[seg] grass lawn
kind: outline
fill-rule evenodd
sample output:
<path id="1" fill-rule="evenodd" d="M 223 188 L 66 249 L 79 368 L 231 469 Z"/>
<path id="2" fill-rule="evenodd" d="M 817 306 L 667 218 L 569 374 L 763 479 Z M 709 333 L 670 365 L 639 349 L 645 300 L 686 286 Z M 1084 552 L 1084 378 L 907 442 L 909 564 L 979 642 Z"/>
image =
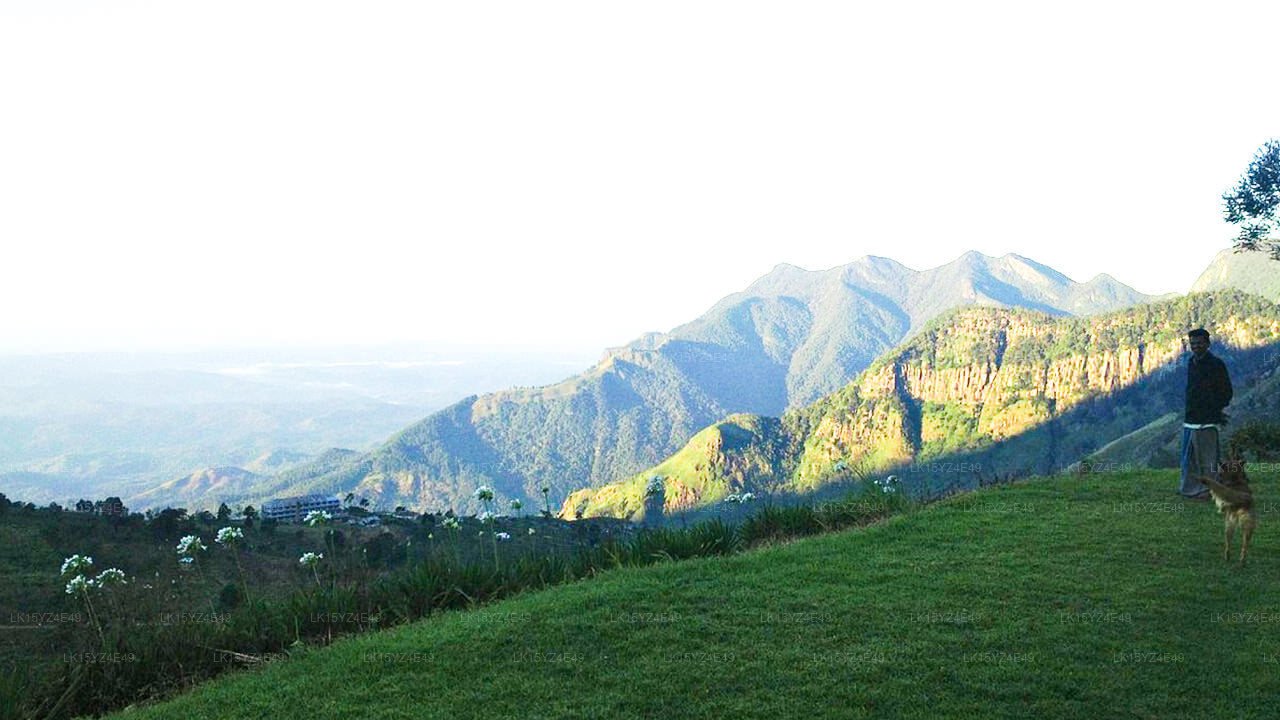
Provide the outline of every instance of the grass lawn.
<path id="1" fill-rule="evenodd" d="M 1248 568 L 1220 560 L 1221 523 L 1211 503 L 1188 504 L 1174 496 L 1174 473 L 1145 471 L 1035 480 L 962 496 L 870 527 L 820 536 L 731 556 L 612 571 L 592 580 L 535 592 L 468 612 L 457 612 L 297 654 L 288 660 L 221 677 L 167 703 L 124 711 L 113 717 L 197 720 L 208 718 L 917 718 L 1273 718 L 1280 691 L 1280 490 L 1276 474 L 1253 473 L 1260 523 Z"/>

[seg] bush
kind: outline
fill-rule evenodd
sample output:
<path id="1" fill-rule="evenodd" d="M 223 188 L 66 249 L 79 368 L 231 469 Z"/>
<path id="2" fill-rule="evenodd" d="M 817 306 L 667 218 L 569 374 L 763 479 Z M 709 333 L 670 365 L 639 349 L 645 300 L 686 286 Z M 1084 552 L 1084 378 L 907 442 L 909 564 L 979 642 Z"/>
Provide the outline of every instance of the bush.
<path id="1" fill-rule="evenodd" d="M 239 586 L 234 583 L 225 583 L 219 592 L 217 604 L 220 611 L 226 612 L 234 609 L 240 606 L 243 601 L 243 594 Z"/>

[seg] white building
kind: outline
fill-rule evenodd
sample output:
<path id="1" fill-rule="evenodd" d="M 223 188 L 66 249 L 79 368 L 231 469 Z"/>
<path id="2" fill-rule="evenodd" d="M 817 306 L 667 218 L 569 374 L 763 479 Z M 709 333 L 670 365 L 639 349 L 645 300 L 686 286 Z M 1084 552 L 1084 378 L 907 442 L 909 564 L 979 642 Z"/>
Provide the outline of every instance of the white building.
<path id="1" fill-rule="evenodd" d="M 339 512 L 342 504 L 336 495 L 313 494 L 304 496 L 272 499 L 264 503 L 260 511 L 262 519 L 271 519 L 281 522 L 300 521 L 310 511 L 324 511 L 333 514 Z"/>

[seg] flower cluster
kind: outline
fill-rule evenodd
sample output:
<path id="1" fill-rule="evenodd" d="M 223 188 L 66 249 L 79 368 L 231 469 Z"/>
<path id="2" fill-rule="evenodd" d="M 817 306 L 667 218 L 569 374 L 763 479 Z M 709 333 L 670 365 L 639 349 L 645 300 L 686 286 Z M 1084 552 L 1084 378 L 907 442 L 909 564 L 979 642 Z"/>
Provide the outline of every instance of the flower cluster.
<path id="1" fill-rule="evenodd" d="M 900 483 L 899 478 L 895 475 L 890 475 L 885 478 L 873 481 L 881 490 L 883 493 L 888 494 L 896 493 L 900 487 Z"/>
<path id="2" fill-rule="evenodd" d="M 233 544 L 238 541 L 244 539 L 244 534 L 242 529 L 233 527 L 224 527 L 219 530 L 216 537 L 216 542 L 220 544 L 227 545 Z"/>
<path id="3" fill-rule="evenodd" d="M 66 593 L 70 595 L 82 594 L 86 593 L 93 586 L 92 582 L 82 575 L 77 575 L 70 580 L 66 587 Z"/>
<path id="4" fill-rule="evenodd" d="M 117 568 L 110 568 L 103 571 L 95 578 L 91 579 L 82 573 L 92 565 L 91 558 L 76 555 L 64 562 L 63 569 L 63 577 L 73 572 L 73 574 L 66 586 L 66 593 L 70 595 L 85 593 L 94 588 L 102 589 L 112 586 L 125 584 L 125 573 Z"/>
<path id="5" fill-rule="evenodd" d="M 518 499 L 513 499 L 510 504 L 512 511 L 518 511 L 522 509 L 522 502 Z"/>
<path id="6" fill-rule="evenodd" d="M 460 528 L 461 522 L 455 517 L 451 516 L 445 518 L 442 524 L 446 528 L 452 530 L 456 530 Z"/>
<path id="7" fill-rule="evenodd" d="M 178 555 L 189 558 L 193 556 L 197 553 L 206 550 L 206 547 L 197 535 L 189 535 L 181 538 L 176 547 L 176 551 Z"/>
<path id="8" fill-rule="evenodd" d="M 300 557 L 299 562 L 302 566 L 311 567 L 319 563 L 323 558 L 323 553 L 319 553 L 307 552 Z"/>
<path id="9" fill-rule="evenodd" d="M 310 527 L 322 526 L 331 521 L 333 517 L 329 512 L 316 510 L 307 513 L 304 517 L 303 523 Z"/>
<path id="10" fill-rule="evenodd" d="M 83 556 L 76 554 L 66 559 L 61 568 L 60 577 L 66 577 L 70 575 L 83 575 L 93 564 L 93 559 L 88 556 Z"/>
<path id="11" fill-rule="evenodd" d="M 482 511 L 476 518 L 481 522 L 487 522 L 493 520 L 495 516 L 493 513 L 486 511 Z"/>
<path id="12" fill-rule="evenodd" d="M 483 502 L 489 502 L 494 500 L 494 491 L 489 486 L 481 485 L 474 492 L 474 497 Z"/>
<path id="13" fill-rule="evenodd" d="M 496 532 L 496 538 L 501 541 L 505 541 L 510 540 L 511 536 L 505 532 Z"/>
<path id="14" fill-rule="evenodd" d="M 725 503 L 736 503 L 740 504 L 747 503 L 754 501 L 755 497 L 754 493 L 746 492 L 747 493 L 738 494 L 734 493 L 727 496 L 724 500 Z"/>
<path id="15" fill-rule="evenodd" d="M 122 585 L 126 584 L 124 572 L 116 568 L 109 568 L 102 572 L 90 583 L 99 588 L 104 588 L 116 585 Z"/>

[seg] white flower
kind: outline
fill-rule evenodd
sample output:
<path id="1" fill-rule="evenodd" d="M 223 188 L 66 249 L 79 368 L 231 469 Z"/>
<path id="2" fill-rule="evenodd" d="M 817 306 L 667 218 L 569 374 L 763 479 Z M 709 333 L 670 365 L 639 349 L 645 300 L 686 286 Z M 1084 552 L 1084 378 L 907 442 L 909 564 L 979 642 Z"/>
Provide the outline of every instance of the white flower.
<path id="1" fill-rule="evenodd" d="M 81 575 L 93 565 L 93 559 L 88 556 L 83 556 L 76 554 L 64 560 L 60 573 L 60 577 L 65 577 L 69 575 Z"/>
<path id="2" fill-rule="evenodd" d="M 224 527 L 219 530 L 216 537 L 216 542 L 225 545 L 231 544 L 243 539 L 244 535 L 242 529 L 234 527 Z"/>
<path id="3" fill-rule="evenodd" d="M 77 575 L 69 581 L 65 588 L 68 595 L 73 595 L 87 592 L 90 587 L 92 587 L 92 583 L 82 575 Z"/>
<path id="4" fill-rule="evenodd" d="M 755 497 L 754 493 L 748 492 L 741 495 L 738 502 L 745 503 L 754 501 Z"/>
<path id="5" fill-rule="evenodd" d="M 433 533 L 429 533 L 427 537 L 428 537 L 429 540 L 434 538 L 434 537 Z"/>
<path id="6" fill-rule="evenodd" d="M 492 501 L 494 498 L 494 492 L 489 486 L 481 485 L 473 493 L 475 498 L 485 502 Z"/>
<path id="7" fill-rule="evenodd" d="M 114 585 L 121 585 L 126 584 L 125 575 L 122 571 L 116 568 L 110 568 L 101 572 L 96 579 L 92 580 L 92 584 L 100 588 L 108 587 Z"/>
<path id="8" fill-rule="evenodd" d="M 522 508 L 522 502 L 518 499 L 513 499 L 510 504 L 512 509 L 517 511 Z"/>
<path id="9" fill-rule="evenodd" d="M 531 527 L 528 530 L 528 534 L 530 535 L 534 535 L 535 533 L 535 529 Z"/>
<path id="10" fill-rule="evenodd" d="M 198 536 L 194 535 L 189 535 L 181 538 L 176 547 L 177 553 L 182 556 L 191 556 L 198 552 L 204 551 L 206 548 Z"/>
<path id="11" fill-rule="evenodd" d="M 735 503 L 739 502 L 739 495 L 735 493 L 736 494 L 731 494 L 724 498 L 724 502 L 729 503 Z"/>
<path id="12" fill-rule="evenodd" d="M 324 525 L 332 520 L 332 515 L 325 511 L 314 510 L 307 513 L 304 517 L 304 524 L 313 527 Z"/>
<path id="13" fill-rule="evenodd" d="M 480 522 L 484 522 L 491 521 L 495 517 L 493 513 L 486 511 L 480 513 L 477 518 Z"/>
<path id="14" fill-rule="evenodd" d="M 300 556 L 299 563 L 304 566 L 313 566 L 323 559 L 323 553 L 318 553 L 308 552 Z"/>
<path id="15" fill-rule="evenodd" d="M 442 524 L 448 529 L 456 529 L 460 528 L 460 524 L 459 520 L 455 517 L 446 517 Z"/>
<path id="16" fill-rule="evenodd" d="M 180 564 L 184 567 L 190 567 L 194 562 L 194 558 L 190 557 L 183 557 L 179 559 Z"/>
<path id="17" fill-rule="evenodd" d="M 497 539 L 501 541 L 505 541 L 510 540 L 510 535 L 505 532 L 497 532 L 496 535 Z"/>

